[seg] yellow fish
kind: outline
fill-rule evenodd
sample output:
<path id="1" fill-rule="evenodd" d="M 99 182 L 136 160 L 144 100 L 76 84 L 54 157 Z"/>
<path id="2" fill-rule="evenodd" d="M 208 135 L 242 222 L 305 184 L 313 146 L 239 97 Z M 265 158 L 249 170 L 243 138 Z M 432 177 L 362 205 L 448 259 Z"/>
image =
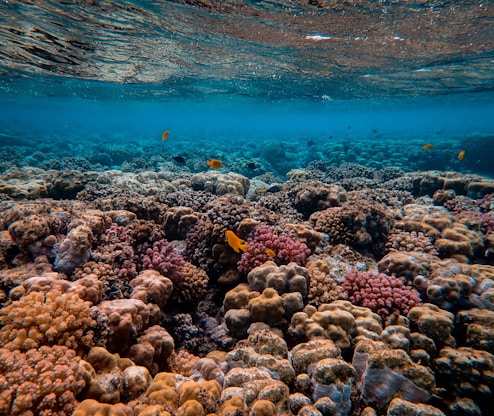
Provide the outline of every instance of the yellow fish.
<path id="1" fill-rule="evenodd" d="M 219 169 L 223 166 L 221 161 L 217 159 L 212 159 L 207 161 L 208 166 L 212 169 Z"/>
<path id="2" fill-rule="evenodd" d="M 268 257 L 272 258 L 276 256 L 276 254 L 272 249 L 268 248 L 265 249 L 265 253 Z"/>
<path id="3" fill-rule="evenodd" d="M 457 159 L 461 161 L 462 160 L 464 159 L 466 152 L 465 150 L 461 150 L 457 156 Z"/>
<path id="4" fill-rule="evenodd" d="M 426 144 L 422 146 L 422 150 L 428 150 L 434 148 L 434 144 L 429 143 L 427 144 Z"/>
<path id="5" fill-rule="evenodd" d="M 241 250 L 243 252 L 247 251 L 248 247 L 244 240 L 240 239 L 233 231 L 229 230 L 228 229 L 225 233 L 227 243 L 236 253 L 240 253 Z"/>
<path id="6" fill-rule="evenodd" d="M 161 137 L 161 140 L 164 141 L 167 139 L 170 133 L 170 132 L 171 131 L 167 130 L 165 131 L 164 131 Z"/>

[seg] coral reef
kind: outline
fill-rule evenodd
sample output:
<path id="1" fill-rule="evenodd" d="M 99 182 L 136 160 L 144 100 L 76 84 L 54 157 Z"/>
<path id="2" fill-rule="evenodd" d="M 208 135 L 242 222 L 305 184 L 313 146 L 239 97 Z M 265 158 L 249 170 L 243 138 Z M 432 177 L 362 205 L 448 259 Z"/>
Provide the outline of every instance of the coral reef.
<path id="1" fill-rule="evenodd" d="M 309 248 L 289 233 L 282 231 L 277 231 L 275 228 L 265 224 L 261 224 L 255 227 L 252 237 L 247 238 L 246 242 L 248 246 L 247 252 L 243 253 L 240 260 L 237 264 L 240 271 L 247 273 L 255 267 L 259 266 L 269 260 L 273 261 L 277 264 L 287 264 L 291 262 L 304 265 L 310 253 Z"/>
<path id="2" fill-rule="evenodd" d="M 167 155 L 133 145 L 91 150 L 84 158 L 50 159 L 42 150 L 28 158 L 29 168 L 15 168 L 0 175 L 0 415 L 84 415 L 97 414 L 138 416 L 235 416 L 246 415 L 295 416 L 474 415 L 489 414 L 493 394 L 494 348 L 494 236 L 492 181 L 472 175 L 433 171 L 405 173 L 401 167 L 385 166 L 371 155 L 359 154 L 353 144 L 323 145 L 330 161 L 348 153 L 354 161 L 337 165 L 311 159 L 306 168 L 273 158 L 282 153 L 291 158 L 291 146 L 279 150 L 274 142 L 265 149 L 266 160 L 253 153 L 243 157 L 237 174 L 231 170 L 237 155 L 224 154 L 222 171 L 204 171 L 205 153 L 174 164 Z M 245 241 L 244 251 L 235 252 L 225 236 L 229 230 Z M 267 172 L 270 164 L 289 177 L 286 182 Z M 78 165 L 97 169 L 86 173 L 62 169 Z M 123 170 L 104 170 L 117 162 Z M 43 170 L 45 165 L 60 169 L 57 173 Z M 373 160 L 371 165 L 361 165 L 366 156 Z"/>
<path id="3" fill-rule="evenodd" d="M 380 315 L 383 319 L 393 314 L 402 315 L 407 315 L 410 309 L 422 303 L 418 292 L 414 289 L 407 288 L 398 278 L 381 273 L 376 275 L 369 272 L 361 272 L 353 270 L 344 276 L 343 287 L 348 294 L 348 298 L 354 305 L 368 307 L 374 312 Z"/>
<path id="4" fill-rule="evenodd" d="M 46 292 L 40 292 L 34 291 L 2 308 L 0 336 L 0 342 L 3 347 L 12 351 L 16 350 L 25 351 L 45 345 L 50 346 L 61 345 L 76 350 L 93 345 L 93 335 L 91 328 L 97 324 L 91 316 L 90 309 L 90 302 L 83 301 L 76 293 L 62 293 L 57 289 Z"/>
<path id="5" fill-rule="evenodd" d="M 74 410 L 78 403 L 76 396 L 86 387 L 87 381 L 83 370 L 79 365 L 80 358 L 72 350 L 60 345 L 51 347 L 43 346 L 37 349 L 29 349 L 25 352 L 15 351 L 0 347 L 0 386 L 1 390 L 0 397 L 0 414 L 5 415 L 53 414 L 64 416 L 72 415 Z"/>

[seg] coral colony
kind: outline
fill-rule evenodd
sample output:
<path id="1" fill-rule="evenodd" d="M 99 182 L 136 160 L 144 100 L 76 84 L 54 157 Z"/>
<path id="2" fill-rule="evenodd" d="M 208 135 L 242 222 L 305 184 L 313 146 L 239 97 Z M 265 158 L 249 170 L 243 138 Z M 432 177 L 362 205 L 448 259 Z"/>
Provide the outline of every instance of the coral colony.
<path id="1" fill-rule="evenodd" d="M 494 181 L 467 174 L 442 174 L 434 171 L 406 173 L 389 167 L 377 170 L 351 163 L 334 170 L 315 164 L 288 172 L 285 183 L 252 181 L 242 174 L 213 170 L 198 173 L 90 171 L 65 170 L 63 175 L 52 170 L 22 168 L 13 182 L 6 173 L 0 179 L 0 306 L 0 415 L 229 416 L 490 415 L 494 385 Z"/>

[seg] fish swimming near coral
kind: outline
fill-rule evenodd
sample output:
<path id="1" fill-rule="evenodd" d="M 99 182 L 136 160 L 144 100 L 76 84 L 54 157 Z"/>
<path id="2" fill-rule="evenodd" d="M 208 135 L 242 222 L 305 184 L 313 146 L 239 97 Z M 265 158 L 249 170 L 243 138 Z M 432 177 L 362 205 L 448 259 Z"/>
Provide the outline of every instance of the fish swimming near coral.
<path id="1" fill-rule="evenodd" d="M 422 150 L 429 150 L 434 148 L 434 144 L 430 143 L 426 144 L 422 146 Z"/>
<path id="2" fill-rule="evenodd" d="M 170 132 L 171 131 L 167 130 L 165 131 L 164 131 L 161 137 L 161 140 L 164 141 L 167 139 L 170 133 Z"/>
<path id="3" fill-rule="evenodd" d="M 256 164 L 253 162 L 248 162 L 246 165 L 249 169 L 254 170 L 256 168 Z"/>
<path id="4" fill-rule="evenodd" d="M 228 229 L 225 233 L 227 243 L 236 253 L 240 253 L 240 251 L 244 252 L 247 251 L 248 247 L 244 240 L 243 240 L 239 237 L 232 231 Z"/>
<path id="5" fill-rule="evenodd" d="M 220 169 L 223 165 L 221 161 L 217 159 L 212 159 L 207 161 L 208 166 L 212 169 Z"/>
<path id="6" fill-rule="evenodd" d="M 466 151 L 464 150 L 462 150 L 458 153 L 457 158 L 460 162 L 461 161 L 463 160 L 466 154 Z"/>
<path id="7" fill-rule="evenodd" d="M 276 256 L 276 254 L 272 249 L 268 248 L 265 249 L 265 253 L 268 257 L 272 258 Z"/>

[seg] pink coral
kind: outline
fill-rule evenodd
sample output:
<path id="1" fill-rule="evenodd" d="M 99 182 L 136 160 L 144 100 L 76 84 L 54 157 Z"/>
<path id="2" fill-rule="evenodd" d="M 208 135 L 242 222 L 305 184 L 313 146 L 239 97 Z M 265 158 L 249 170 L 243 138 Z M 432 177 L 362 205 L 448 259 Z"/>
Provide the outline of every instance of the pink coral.
<path id="1" fill-rule="evenodd" d="M 80 359 L 76 355 L 74 351 L 62 346 L 51 347 L 43 346 L 38 349 L 31 349 L 24 353 L 17 351 L 13 352 L 4 348 L 0 348 L 0 415 L 57 415 L 61 416 L 70 415 L 78 404 L 76 397 L 86 385 L 87 381 L 84 377 L 84 373 L 79 364 Z"/>
<path id="2" fill-rule="evenodd" d="M 182 273 L 181 269 L 184 267 L 185 261 L 182 256 L 175 251 L 175 246 L 171 243 L 165 240 L 155 241 L 152 246 L 146 242 L 138 246 L 138 255 L 140 264 L 137 267 L 143 270 L 153 269 L 159 272 L 163 275 L 171 279 L 173 283 L 181 279 Z"/>
<path id="3" fill-rule="evenodd" d="M 407 288 L 400 279 L 381 273 L 376 275 L 370 272 L 361 272 L 353 270 L 344 276 L 343 287 L 349 295 L 349 300 L 356 305 L 370 308 L 374 312 L 385 318 L 392 314 L 406 315 L 412 307 L 421 304 L 421 300 L 418 292 L 414 289 Z"/>
<path id="4" fill-rule="evenodd" d="M 247 238 L 248 249 L 242 256 L 237 265 L 239 270 L 246 273 L 269 260 L 273 261 L 280 266 L 292 262 L 302 265 L 306 263 L 307 259 L 310 254 L 310 249 L 303 243 L 290 233 L 283 231 L 277 231 L 275 228 L 265 224 L 261 224 L 255 228 L 253 237 Z M 274 257 L 267 256 L 270 249 L 275 254 Z"/>

